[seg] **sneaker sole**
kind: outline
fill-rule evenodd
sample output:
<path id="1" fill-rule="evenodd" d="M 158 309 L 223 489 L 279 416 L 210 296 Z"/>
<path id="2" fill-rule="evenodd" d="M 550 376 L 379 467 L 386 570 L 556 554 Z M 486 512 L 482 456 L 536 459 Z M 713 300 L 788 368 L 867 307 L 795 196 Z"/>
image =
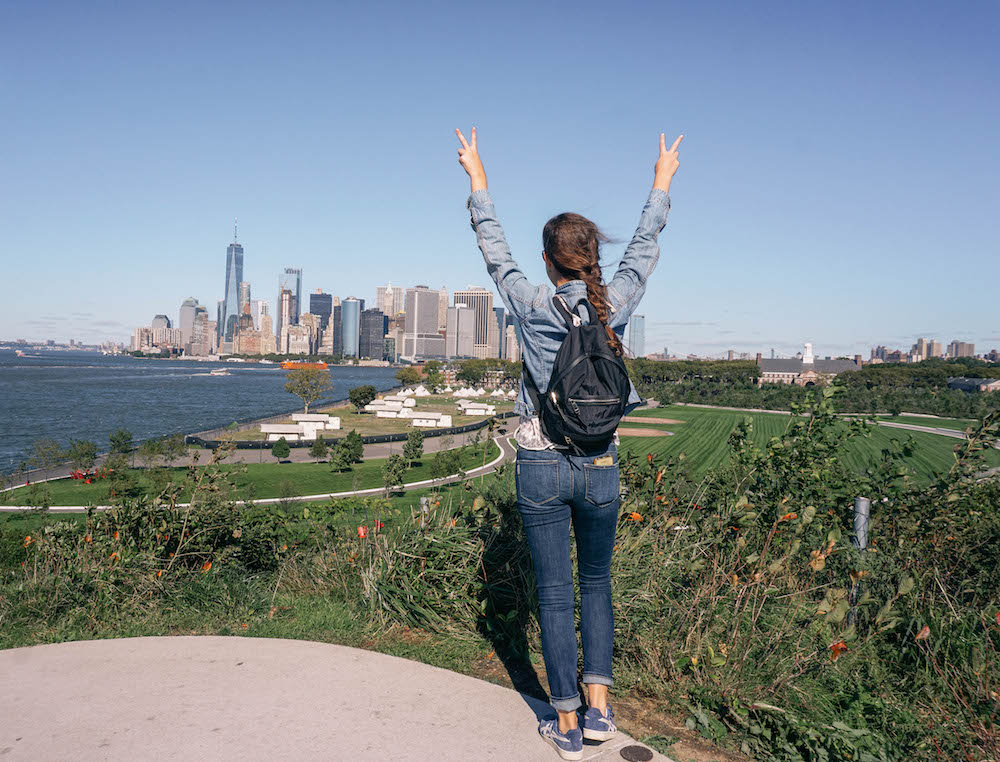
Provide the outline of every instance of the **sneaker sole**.
<path id="1" fill-rule="evenodd" d="M 583 750 L 577 751 L 567 751 L 559 747 L 557 743 L 552 739 L 543 735 L 542 739 L 552 746 L 562 759 L 567 760 L 583 760 Z"/>
<path id="2" fill-rule="evenodd" d="M 584 728 L 582 732 L 585 739 L 591 740 L 604 741 L 609 740 L 615 736 L 617 732 L 616 730 L 610 731 L 601 731 Z"/>

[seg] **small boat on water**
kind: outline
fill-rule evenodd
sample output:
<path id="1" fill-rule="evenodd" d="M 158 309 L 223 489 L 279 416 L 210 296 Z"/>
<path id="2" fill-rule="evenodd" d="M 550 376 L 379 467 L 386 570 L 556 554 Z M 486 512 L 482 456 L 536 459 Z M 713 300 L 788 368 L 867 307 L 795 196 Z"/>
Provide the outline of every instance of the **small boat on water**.
<path id="1" fill-rule="evenodd" d="M 281 362 L 281 368 L 286 370 L 299 369 L 328 369 L 328 364 L 322 361 L 314 362 L 295 361 L 287 360 Z"/>
<path id="2" fill-rule="evenodd" d="M 227 376 L 231 375 L 230 371 L 225 368 L 217 368 L 219 369 L 214 369 L 210 371 L 208 375 L 213 376 Z"/>

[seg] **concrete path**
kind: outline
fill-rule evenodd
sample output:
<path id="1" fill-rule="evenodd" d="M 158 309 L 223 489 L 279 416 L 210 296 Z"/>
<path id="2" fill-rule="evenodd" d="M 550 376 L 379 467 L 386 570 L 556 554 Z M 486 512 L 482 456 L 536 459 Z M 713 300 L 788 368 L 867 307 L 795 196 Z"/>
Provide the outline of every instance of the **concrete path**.
<path id="1" fill-rule="evenodd" d="M 538 718 L 555 715 L 549 705 L 506 688 L 441 669 L 384 654 L 317 642 L 242 637 L 174 636 L 72 642 L 0 651 L 0 693 L 4 700 L 0 734 L 0 758 L 7 760 L 129 760 L 178 759 L 221 760 L 392 760 L 558 762 L 560 757 L 537 735 Z M 586 760 L 650 759 L 671 762 L 662 755 L 624 756 L 623 749 L 640 745 L 620 732 L 614 740 L 584 747 Z"/>

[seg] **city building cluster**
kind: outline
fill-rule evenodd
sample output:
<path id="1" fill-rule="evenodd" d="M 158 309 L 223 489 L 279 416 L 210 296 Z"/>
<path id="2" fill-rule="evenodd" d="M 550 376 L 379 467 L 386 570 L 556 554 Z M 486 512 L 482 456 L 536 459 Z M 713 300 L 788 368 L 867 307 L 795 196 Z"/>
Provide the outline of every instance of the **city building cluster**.
<path id="1" fill-rule="evenodd" d="M 423 284 L 405 288 L 389 284 L 377 287 L 374 306 L 352 295 L 343 299 L 319 289 L 308 295 L 308 306 L 303 300 L 301 268 L 285 267 L 278 277 L 274 314 L 268 300 L 252 298 L 251 284 L 243 279 L 244 250 L 234 234 L 234 240 L 227 248 L 223 298 L 217 301 L 214 315 L 194 297 L 183 300 L 176 323 L 163 313 L 155 316 L 150 325 L 135 328 L 131 344 L 132 351 L 204 357 L 215 355 L 326 355 L 378 362 L 464 358 L 520 360 L 520 346 L 515 322 L 502 306 L 494 306 L 494 292 L 475 285 L 452 293 L 450 303 L 447 288 L 433 289 Z"/>
<path id="2" fill-rule="evenodd" d="M 971 358 L 976 357 L 975 344 L 956 340 L 951 341 L 946 349 L 942 343 L 934 339 L 918 338 L 916 342 L 908 352 L 896 349 L 891 350 L 884 346 L 875 347 L 871 351 L 871 363 L 915 363 L 931 358 L 943 358 L 947 359 L 967 357 Z M 1000 362 L 1000 353 L 994 349 L 983 355 L 982 359 L 992 362 Z"/>

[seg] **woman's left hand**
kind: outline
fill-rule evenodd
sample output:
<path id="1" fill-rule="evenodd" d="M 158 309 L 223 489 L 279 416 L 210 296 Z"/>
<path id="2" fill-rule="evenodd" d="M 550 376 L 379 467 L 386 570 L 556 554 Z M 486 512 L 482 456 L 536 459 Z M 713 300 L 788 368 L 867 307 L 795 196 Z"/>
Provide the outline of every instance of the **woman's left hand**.
<path id="1" fill-rule="evenodd" d="M 487 189 L 487 182 L 484 168 L 477 149 L 477 129 L 473 127 L 471 133 L 471 143 L 467 142 L 461 131 L 456 128 L 456 133 L 462 146 L 458 149 L 459 161 L 470 177 L 471 188 L 473 192 Z"/>

